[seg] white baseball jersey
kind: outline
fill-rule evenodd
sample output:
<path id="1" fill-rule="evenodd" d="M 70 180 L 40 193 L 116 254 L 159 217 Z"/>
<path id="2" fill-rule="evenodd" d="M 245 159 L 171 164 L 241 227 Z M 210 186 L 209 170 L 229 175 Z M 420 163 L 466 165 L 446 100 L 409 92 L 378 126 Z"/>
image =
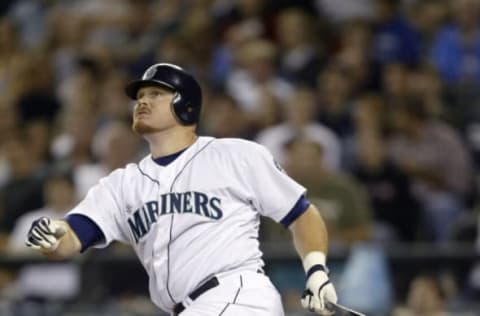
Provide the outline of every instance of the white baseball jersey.
<path id="1" fill-rule="evenodd" d="M 165 166 L 158 165 L 150 154 L 137 164 L 129 164 L 123 169 L 117 169 L 91 189 L 84 200 L 68 214 L 83 214 L 94 221 L 104 233 L 106 241 L 97 247 L 104 247 L 115 240 L 131 244 L 149 276 L 149 287 L 152 300 L 163 310 L 170 311 L 200 284 L 218 273 L 243 268 L 260 269 L 263 265 L 259 248 L 258 233 L 261 215 L 267 216 L 278 222 L 291 216 L 290 212 L 306 189 L 295 182 L 284 173 L 264 147 L 255 143 L 238 139 L 218 139 L 210 137 L 200 137 L 173 162 Z"/>

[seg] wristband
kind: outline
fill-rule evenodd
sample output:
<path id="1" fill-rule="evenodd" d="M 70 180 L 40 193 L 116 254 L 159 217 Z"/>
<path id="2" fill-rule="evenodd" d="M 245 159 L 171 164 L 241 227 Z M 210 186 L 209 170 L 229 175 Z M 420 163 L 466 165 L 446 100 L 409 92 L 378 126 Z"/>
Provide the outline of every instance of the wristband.
<path id="1" fill-rule="evenodd" d="M 303 266 L 306 273 L 315 265 L 321 265 L 325 267 L 326 267 L 326 256 L 323 252 L 319 251 L 313 251 L 311 252 L 310 252 L 304 257 L 303 262 Z"/>
<path id="2" fill-rule="evenodd" d="M 307 271 L 306 276 L 307 281 L 311 275 L 318 271 L 324 271 L 327 275 L 329 271 L 328 270 L 326 267 L 320 264 L 315 264 L 317 265 L 314 265 Z"/>

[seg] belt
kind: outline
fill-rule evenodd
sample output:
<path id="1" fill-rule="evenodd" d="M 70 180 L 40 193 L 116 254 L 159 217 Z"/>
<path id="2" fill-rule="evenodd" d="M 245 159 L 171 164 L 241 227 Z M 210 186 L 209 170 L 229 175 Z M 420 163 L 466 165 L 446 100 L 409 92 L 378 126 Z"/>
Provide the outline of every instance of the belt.
<path id="1" fill-rule="evenodd" d="M 200 296 L 207 291 L 219 285 L 219 281 L 218 281 L 217 277 L 213 277 L 207 281 L 200 286 L 196 289 L 190 294 L 188 296 L 192 301 L 199 297 Z M 174 306 L 174 315 L 178 315 L 185 310 L 185 306 L 181 303 L 179 303 Z"/>

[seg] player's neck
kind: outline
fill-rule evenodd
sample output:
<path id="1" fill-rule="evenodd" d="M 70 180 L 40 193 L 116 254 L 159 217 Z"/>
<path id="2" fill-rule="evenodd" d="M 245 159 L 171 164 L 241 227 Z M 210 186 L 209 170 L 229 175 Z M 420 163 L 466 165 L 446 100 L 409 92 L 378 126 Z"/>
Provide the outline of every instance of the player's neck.
<path id="1" fill-rule="evenodd" d="M 163 157 L 177 152 L 192 145 L 196 140 L 197 136 L 194 130 L 186 129 L 171 129 L 165 131 L 159 132 L 145 137 L 149 144 L 151 154 L 153 158 Z"/>

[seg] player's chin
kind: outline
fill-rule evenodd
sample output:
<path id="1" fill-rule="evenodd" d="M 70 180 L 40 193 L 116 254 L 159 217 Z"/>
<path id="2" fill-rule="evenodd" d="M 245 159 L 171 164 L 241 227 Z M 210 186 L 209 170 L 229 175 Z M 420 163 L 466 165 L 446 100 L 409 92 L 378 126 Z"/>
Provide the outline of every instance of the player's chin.
<path id="1" fill-rule="evenodd" d="M 135 119 L 132 125 L 132 130 L 136 133 L 140 135 L 142 135 L 152 133 L 156 131 L 157 129 L 148 124 L 147 124 L 141 120 L 139 120 Z"/>

